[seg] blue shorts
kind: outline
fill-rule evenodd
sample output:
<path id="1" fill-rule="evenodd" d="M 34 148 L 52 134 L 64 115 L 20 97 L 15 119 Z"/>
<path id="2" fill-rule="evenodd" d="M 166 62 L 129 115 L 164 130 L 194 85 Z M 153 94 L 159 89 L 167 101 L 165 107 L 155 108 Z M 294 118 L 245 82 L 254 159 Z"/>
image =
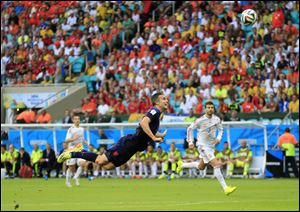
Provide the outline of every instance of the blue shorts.
<path id="1" fill-rule="evenodd" d="M 121 138 L 117 143 L 106 151 L 105 154 L 108 159 L 108 161 L 113 163 L 116 166 L 114 167 L 118 167 L 127 162 L 138 150 L 138 143 L 136 139 L 136 137 L 131 134 L 130 134 Z"/>

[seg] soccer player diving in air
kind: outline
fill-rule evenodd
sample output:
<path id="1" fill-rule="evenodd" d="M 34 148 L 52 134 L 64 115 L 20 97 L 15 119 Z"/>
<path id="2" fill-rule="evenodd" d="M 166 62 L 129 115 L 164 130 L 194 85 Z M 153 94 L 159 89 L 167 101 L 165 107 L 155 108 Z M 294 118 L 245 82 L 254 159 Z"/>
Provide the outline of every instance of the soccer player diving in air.
<path id="1" fill-rule="evenodd" d="M 59 164 L 71 158 L 81 158 L 90 161 L 94 162 L 100 166 L 100 169 L 103 168 L 107 170 L 110 170 L 120 166 L 125 163 L 137 152 L 146 150 L 148 144 L 154 145 L 154 141 L 155 142 L 161 143 L 166 135 L 166 130 L 162 133 L 158 132 L 160 121 L 160 117 L 161 113 L 167 110 L 168 104 L 168 100 L 166 96 L 159 92 L 153 94 L 151 98 L 152 104 L 154 105 L 145 115 L 142 119 L 134 134 L 129 134 L 125 136 L 120 138 L 118 142 L 106 151 L 105 153 L 100 155 L 96 153 L 90 152 L 84 152 L 79 148 L 73 148 L 72 150 L 68 150 L 62 153 L 57 160 Z"/>

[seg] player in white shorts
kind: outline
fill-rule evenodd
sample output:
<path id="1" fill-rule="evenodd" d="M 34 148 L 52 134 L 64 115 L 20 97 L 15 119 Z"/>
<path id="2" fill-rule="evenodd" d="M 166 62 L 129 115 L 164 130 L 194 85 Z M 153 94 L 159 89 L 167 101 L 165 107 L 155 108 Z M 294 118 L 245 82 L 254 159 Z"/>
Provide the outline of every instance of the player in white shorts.
<path id="1" fill-rule="evenodd" d="M 83 128 L 79 126 L 80 122 L 80 118 L 78 115 L 74 115 L 76 116 L 73 116 L 72 120 L 74 124 L 73 126 L 69 128 L 67 133 L 65 142 L 68 144 L 68 150 L 75 148 L 83 149 L 82 144 L 83 143 L 87 144 L 85 140 L 84 139 L 84 130 Z M 83 159 L 71 158 L 66 161 L 66 165 L 68 166 L 66 173 L 66 184 L 68 187 L 72 187 L 70 180 L 73 173 L 74 174 L 75 173 L 74 177 L 75 183 L 78 187 L 80 185 L 79 182 L 79 178 L 84 166 L 85 166 L 86 161 Z M 75 174 L 76 164 L 78 165 L 78 169 L 77 170 Z"/>
<path id="2" fill-rule="evenodd" d="M 205 169 L 208 162 L 214 169 L 214 174 L 223 188 L 226 195 L 228 195 L 237 189 L 235 187 L 227 186 L 223 176 L 221 172 L 221 165 L 219 161 L 215 158 L 214 151 L 214 146 L 219 143 L 223 135 L 223 127 L 220 118 L 214 115 L 214 106 L 212 102 L 208 101 L 205 105 L 205 114 L 199 118 L 187 128 L 187 142 L 192 146 L 194 139 L 193 133 L 194 129 L 198 128 L 197 144 L 196 143 L 199 153 L 200 162 L 191 162 L 185 163 L 180 160 L 177 164 L 178 166 L 176 170 L 178 174 L 183 168 L 197 168 L 201 170 Z M 218 134 L 217 138 L 215 138 L 217 128 L 218 130 Z"/>

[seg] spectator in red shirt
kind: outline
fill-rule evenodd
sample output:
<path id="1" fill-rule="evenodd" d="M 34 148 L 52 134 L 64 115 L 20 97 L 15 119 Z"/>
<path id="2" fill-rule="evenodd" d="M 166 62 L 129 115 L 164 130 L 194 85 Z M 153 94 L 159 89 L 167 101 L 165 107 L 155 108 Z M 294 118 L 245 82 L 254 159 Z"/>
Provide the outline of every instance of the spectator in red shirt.
<path id="1" fill-rule="evenodd" d="M 116 100 L 113 94 L 111 92 L 108 97 L 105 98 L 106 104 L 107 104 L 112 107 L 116 104 Z"/>
<path id="2" fill-rule="evenodd" d="M 139 112 L 144 114 L 144 113 L 148 112 L 147 111 L 150 107 L 150 105 L 149 105 L 145 96 L 144 95 L 141 99 L 140 103 L 139 104 Z"/>
<path id="3" fill-rule="evenodd" d="M 198 95 L 198 102 L 196 106 L 195 107 L 195 114 L 201 114 L 203 109 L 202 100 L 200 92 Z"/>
<path id="4" fill-rule="evenodd" d="M 97 105 L 94 102 L 90 101 L 86 98 L 82 101 L 84 101 L 82 106 L 81 111 L 83 114 L 86 110 L 89 114 L 91 114 L 95 115 L 96 113 L 96 109 Z"/>
<path id="5" fill-rule="evenodd" d="M 273 28 L 282 28 L 284 23 L 284 14 L 282 9 L 277 6 L 276 11 L 273 12 L 272 17 L 272 24 Z"/>
<path id="6" fill-rule="evenodd" d="M 45 110 L 44 109 L 41 113 L 41 114 L 38 115 L 36 122 L 39 123 L 51 123 L 52 119 L 52 117 L 50 113 L 49 113 Z"/>
<path id="7" fill-rule="evenodd" d="M 290 84 L 297 84 L 299 81 L 299 73 L 297 69 L 292 69 L 294 68 L 289 67 L 289 73 L 287 75 L 287 77 L 286 77 Z"/>
<path id="8" fill-rule="evenodd" d="M 259 102 L 257 106 L 256 104 L 256 110 L 262 112 L 260 111 L 264 111 L 262 110 L 266 108 L 266 104 L 264 99 L 261 97 L 259 97 Z"/>
<path id="9" fill-rule="evenodd" d="M 206 53 L 206 48 L 207 47 L 203 46 L 203 50 L 202 51 L 199 55 L 199 56 L 201 59 L 201 61 L 206 62 L 207 62 L 207 58 L 211 55 L 207 52 Z"/>
<path id="10" fill-rule="evenodd" d="M 253 105 L 257 108 L 258 106 L 259 108 L 261 92 L 259 88 L 253 97 L 252 100 Z"/>
<path id="11" fill-rule="evenodd" d="M 35 119 L 36 115 L 34 110 L 30 108 L 30 109 L 24 111 L 19 114 L 16 118 L 17 123 L 35 123 Z"/>
<path id="12" fill-rule="evenodd" d="M 278 105 L 276 101 L 275 103 L 274 97 L 275 96 L 271 95 L 269 97 L 270 100 L 269 101 L 265 106 L 262 111 L 263 112 L 274 112 L 278 111 Z"/>
<path id="13" fill-rule="evenodd" d="M 227 113 L 229 109 L 228 105 L 225 103 L 223 98 L 219 98 L 219 100 L 218 113 Z"/>
<path id="14" fill-rule="evenodd" d="M 112 108 L 114 108 L 114 111 L 116 111 L 116 114 L 127 114 L 127 110 L 125 106 L 122 102 L 122 100 L 123 99 L 119 98 L 118 97 L 116 105 Z"/>
<path id="15" fill-rule="evenodd" d="M 129 114 L 138 113 L 139 111 L 139 102 L 138 102 L 136 97 L 135 96 L 131 96 L 130 99 L 130 101 L 128 105 L 128 110 Z"/>
<path id="16" fill-rule="evenodd" d="M 292 25 L 292 21 L 290 20 L 288 20 L 288 22 L 286 26 L 285 27 L 285 32 L 288 34 L 297 34 L 298 31 L 296 27 Z"/>
<path id="17" fill-rule="evenodd" d="M 247 96 L 246 99 L 242 105 L 242 112 L 248 113 L 250 112 L 254 112 L 254 105 L 251 101 L 251 100 L 250 96 Z"/>

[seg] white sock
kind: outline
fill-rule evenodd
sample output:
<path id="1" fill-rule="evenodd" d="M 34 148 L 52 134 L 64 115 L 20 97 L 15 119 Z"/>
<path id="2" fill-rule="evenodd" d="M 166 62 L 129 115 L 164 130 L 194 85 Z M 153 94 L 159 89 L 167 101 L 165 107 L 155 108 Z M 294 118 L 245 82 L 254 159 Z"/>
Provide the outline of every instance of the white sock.
<path id="1" fill-rule="evenodd" d="M 69 167 L 66 172 L 66 183 L 70 183 L 71 176 L 72 174 L 70 170 L 69 171 Z"/>
<path id="2" fill-rule="evenodd" d="M 144 170 L 145 176 L 148 176 L 148 166 L 146 165 L 144 165 Z"/>
<path id="3" fill-rule="evenodd" d="M 199 162 L 185 162 L 182 164 L 182 168 L 194 168 L 198 169 L 198 166 Z"/>
<path id="4" fill-rule="evenodd" d="M 101 171 L 101 175 L 102 177 L 105 176 L 105 170 L 103 168 Z"/>
<path id="5" fill-rule="evenodd" d="M 152 170 L 152 175 L 155 176 L 157 175 L 157 166 L 156 162 L 154 162 L 151 167 L 152 168 L 151 172 Z"/>
<path id="6" fill-rule="evenodd" d="M 74 179 L 78 179 L 80 176 L 82 172 L 82 168 L 80 165 L 77 169 L 77 170 L 75 174 Z"/>
<path id="7" fill-rule="evenodd" d="M 132 163 L 131 166 L 131 176 L 135 176 L 136 174 L 136 170 L 135 163 Z"/>
<path id="8" fill-rule="evenodd" d="M 192 177 L 192 169 L 187 170 L 189 171 L 189 175 L 188 173 L 189 177 Z"/>
<path id="9" fill-rule="evenodd" d="M 120 167 L 116 167 L 116 175 L 119 176 L 120 176 Z"/>
<path id="10" fill-rule="evenodd" d="M 220 167 L 216 167 L 218 168 L 214 168 L 214 173 L 215 177 L 216 177 L 223 188 L 225 190 L 227 187 L 226 183 L 222 174 L 221 171 Z"/>
<path id="11" fill-rule="evenodd" d="M 161 169 L 161 174 L 164 174 L 163 168 L 164 166 L 164 162 L 161 163 L 160 171 Z"/>
<path id="12" fill-rule="evenodd" d="M 125 176 L 125 170 L 121 170 L 121 176 Z"/>
<path id="13" fill-rule="evenodd" d="M 139 162 L 139 176 L 142 176 L 143 169 L 143 165 L 142 162 Z"/>
<path id="14" fill-rule="evenodd" d="M 94 177 L 97 177 L 98 175 L 98 170 L 94 170 L 93 173 Z"/>

